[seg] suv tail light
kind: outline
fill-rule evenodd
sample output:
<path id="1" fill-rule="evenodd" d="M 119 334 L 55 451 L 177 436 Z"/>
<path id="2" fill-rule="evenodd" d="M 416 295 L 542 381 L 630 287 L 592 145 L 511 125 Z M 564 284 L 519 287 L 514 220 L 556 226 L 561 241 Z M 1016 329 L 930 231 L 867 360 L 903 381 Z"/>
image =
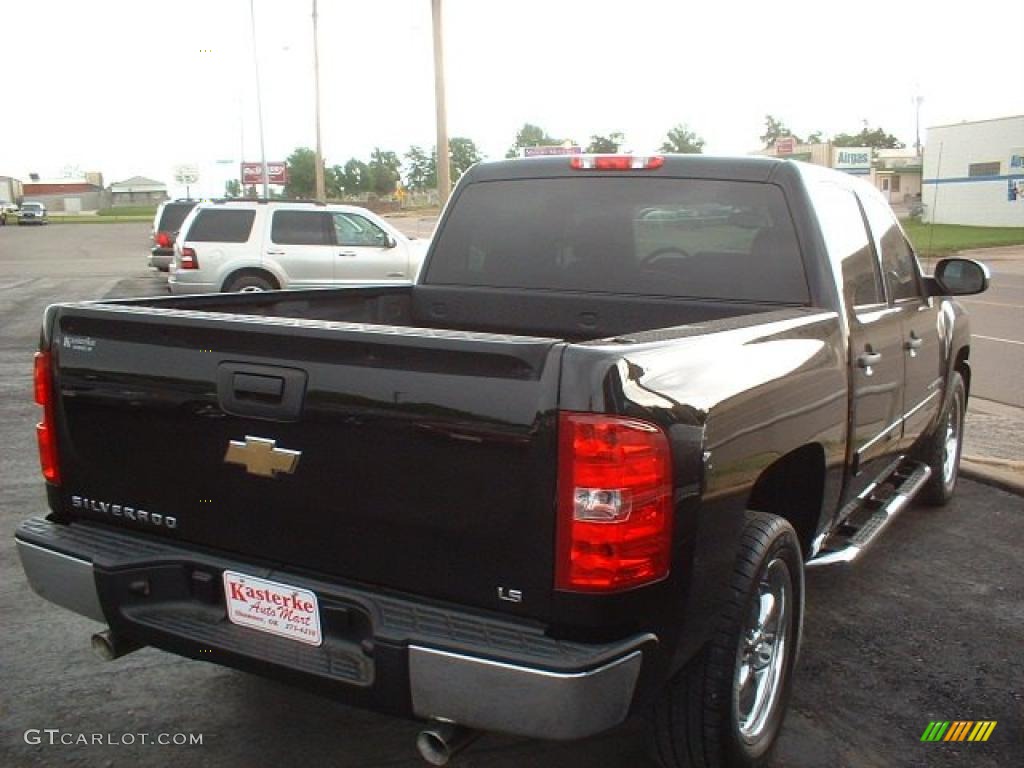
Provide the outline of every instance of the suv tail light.
<path id="1" fill-rule="evenodd" d="M 43 418 L 36 428 L 41 468 L 45 479 L 50 483 L 57 484 L 61 481 L 57 456 L 55 427 L 53 415 L 53 398 L 51 356 L 48 351 L 35 353 L 34 366 L 34 390 L 36 403 L 43 407 Z"/>
<path id="2" fill-rule="evenodd" d="M 570 591 L 601 592 L 622 591 L 661 580 L 670 572 L 672 521 L 672 484 L 670 451 L 667 436 L 658 426 L 636 419 L 562 411 L 559 420 L 558 518 L 557 522 L 555 588 Z"/>
<path id="3" fill-rule="evenodd" d="M 199 264 L 196 252 L 193 248 L 183 247 L 181 250 L 181 254 L 179 266 L 180 269 L 199 269 Z"/>
<path id="4" fill-rule="evenodd" d="M 163 248 L 169 248 L 172 244 L 171 238 L 167 232 L 159 232 L 156 237 L 156 242 L 157 246 Z"/>

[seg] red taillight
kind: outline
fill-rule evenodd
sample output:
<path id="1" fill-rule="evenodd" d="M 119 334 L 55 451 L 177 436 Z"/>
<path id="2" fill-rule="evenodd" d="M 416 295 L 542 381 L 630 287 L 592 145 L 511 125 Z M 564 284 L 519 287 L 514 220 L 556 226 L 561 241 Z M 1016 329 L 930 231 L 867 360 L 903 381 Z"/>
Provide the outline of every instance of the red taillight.
<path id="1" fill-rule="evenodd" d="M 34 384 L 35 400 L 43 409 L 43 419 L 36 427 L 40 461 L 43 475 L 48 482 L 56 484 L 60 482 L 60 475 L 57 457 L 55 427 L 53 417 L 53 395 L 51 375 L 51 357 L 49 352 L 37 352 L 34 361 Z"/>
<path id="2" fill-rule="evenodd" d="M 156 242 L 159 247 L 164 248 L 168 248 L 172 245 L 172 241 L 168 233 L 164 232 L 159 232 L 156 237 Z"/>
<path id="3" fill-rule="evenodd" d="M 663 167 L 665 160 L 663 156 L 606 155 L 605 155 L 577 155 L 570 158 L 570 168 L 578 170 L 651 170 Z"/>
<path id="4" fill-rule="evenodd" d="M 559 422 L 558 519 L 555 588 L 572 591 L 609 592 L 630 589 L 666 578 L 670 568 L 672 524 L 672 488 L 670 448 L 666 434 L 657 426 L 640 420 L 585 413 L 561 412 Z"/>
<path id="5" fill-rule="evenodd" d="M 181 250 L 181 256 L 179 262 L 179 269 L 199 269 L 199 264 L 198 259 L 194 248 L 184 247 Z"/>

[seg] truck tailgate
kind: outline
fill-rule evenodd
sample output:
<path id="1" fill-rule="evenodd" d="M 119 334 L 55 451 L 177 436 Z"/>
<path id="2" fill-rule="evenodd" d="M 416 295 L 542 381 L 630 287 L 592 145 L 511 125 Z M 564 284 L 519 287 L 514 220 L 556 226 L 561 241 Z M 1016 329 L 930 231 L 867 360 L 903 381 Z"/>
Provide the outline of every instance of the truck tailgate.
<path id="1" fill-rule="evenodd" d="M 50 347 L 54 360 L 61 473 L 60 503 L 67 514 L 242 555 L 264 562 L 443 600 L 546 618 L 552 590 L 558 372 L 562 345 L 556 340 L 108 305 L 64 305 L 49 310 Z M 529 597 L 516 604 L 498 598 L 514 589 Z"/>

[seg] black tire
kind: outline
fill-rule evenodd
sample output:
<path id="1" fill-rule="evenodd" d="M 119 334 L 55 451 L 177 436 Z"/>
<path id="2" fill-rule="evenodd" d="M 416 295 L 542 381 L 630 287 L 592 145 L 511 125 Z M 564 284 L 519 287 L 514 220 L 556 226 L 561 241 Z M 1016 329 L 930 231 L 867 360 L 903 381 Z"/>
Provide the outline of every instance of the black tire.
<path id="1" fill-rule="evenodd" d="M 228 279 L 225 284 L 224 292 L 252 292 L 276 290 L 278 286 L 267 278 L 257 274 L 242 274 Z"/>
<path id="2" fill-rule="evenodd" d="M 959 372 L 952 372 L 946 399 L 937 427 L 920 449 L 920 457 L 932 470 L 931 476 L 920 492 L 919 499 L 929 506 L 944 506 L 953 498 L 958 478 L 963 443 L 966 402 L 966 391 L 963 379 Z"/>
<path id="3" fill-rule="evenodd" d="M 654 706 L 652 743 L 655 758 L 663 768 L 750 768 L 765 765 L 778 737 L 788 702 L 791 676 L 796 660 L 802 626 L 804 594 L 803 561 L 799 540 L 792 526 L 781 517 L 757 512 L 748 512 L 727 600 L 720 615 L 716 632 L 702 652 L 670 681 Z M 769 662 L 764 662 L 765 646 L 762 641 L 750 646 L 748 639 L 770 637 L 763 621 L 757 621 L 763 631 L 758 635 L 750 626 L 751 620 L 771 615 L 772 607 L 765 611 L 764 594 L 774 594 L 772 585 L 778 582 L 787 598 L 773 601 L 780 615 L 775 618 L 786 634 L 775 632 Z M 750 689 L 739 682 L 745 668 L 747 680 L 754 680 L 754 702 L 746 718 L 742 712 L 744 695 Z M 757 675 L 766 669 L 770 683 L 764 699 L 757 694 Z"/>

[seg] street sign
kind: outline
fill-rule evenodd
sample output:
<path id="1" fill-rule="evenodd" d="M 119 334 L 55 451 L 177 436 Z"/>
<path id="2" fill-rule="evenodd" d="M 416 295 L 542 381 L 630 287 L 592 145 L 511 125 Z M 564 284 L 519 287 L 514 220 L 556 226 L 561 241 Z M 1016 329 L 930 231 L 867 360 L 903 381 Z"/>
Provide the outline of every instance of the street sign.
<path id="1" fill-rule="evenodd" d="M 174 173 L 175 181 L 180 184 L 190 185 L 196 183 L 199 178 L 199 171 L 197 166 L 193 164 L 182 164 L 175 166 Z"/>
<path id="2" fill-rule="evenodd" d="M 241 167 L 241 176 L 242 184 L 247 186 L 264 183 L 262 163 L 257 162 L 242 162 Z M 288 183 L 287 166 L 286 162 L 267 162 L 268 184 L 284 185 Z"/>

